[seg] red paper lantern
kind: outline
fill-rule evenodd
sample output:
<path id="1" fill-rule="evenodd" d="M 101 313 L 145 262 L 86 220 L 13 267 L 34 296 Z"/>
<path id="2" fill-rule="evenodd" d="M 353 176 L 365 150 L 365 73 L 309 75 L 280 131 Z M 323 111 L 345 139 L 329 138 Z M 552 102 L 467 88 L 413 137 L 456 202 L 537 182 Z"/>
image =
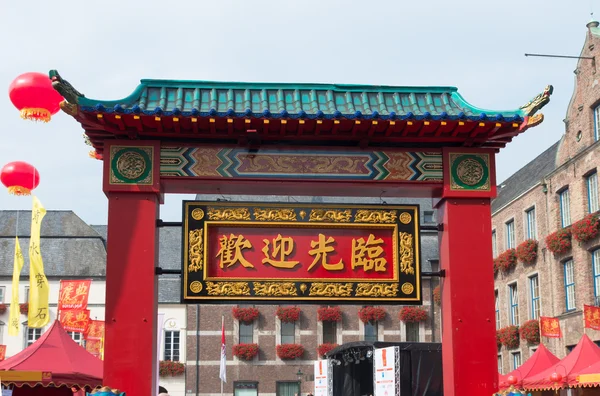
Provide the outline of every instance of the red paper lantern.
<path id="1" fill-rule="evenodd" d="M 21 113 L 22 118 L 31 120 L 47 122 L 50 121 L 52 115 L 57 113 L 60 109 L 60 104 L 64 98 L 52 87 L 52 83 L 50 79 L 46 74 L 32 72 L 20 75 L 9 85 L 9 96 L 12 103 Z"/>
<path id="2" fill-rule="evenodd" d="M 12 162 L 5 165 L 0 172 L 0 180 L 3 185 L 7 187 L 9 193 L 20 196 L 30 195 L 32 190 L 38 186 L 40 181 L 40 177 L 36 168 L 26 162 L 16 161 L 17 162 Z"/>
<path id="3" fill-rule="evenodd" d="M 555 372 L 551 374 L 549 378 L 551 382 L 556 383 L 557 383 L 561 382 L 563 378 L 561 374 Z"/>
<path id="4" fill-rule="evenodd" d="M 507 378 L 507 383 L 510 385 L 516 385 L 518 381 L 517 377 L 512 375 Z"/>

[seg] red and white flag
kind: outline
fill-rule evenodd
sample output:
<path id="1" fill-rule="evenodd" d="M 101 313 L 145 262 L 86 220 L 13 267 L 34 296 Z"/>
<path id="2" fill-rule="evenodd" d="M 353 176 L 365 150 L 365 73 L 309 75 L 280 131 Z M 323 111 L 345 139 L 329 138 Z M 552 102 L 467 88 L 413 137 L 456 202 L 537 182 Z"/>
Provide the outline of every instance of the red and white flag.
<path id="1" fill-rule="evenodd" d="M 219 376 L 222 382 L 226 382 L 226 341 L 225 337 L 224 320 L 224 316 L 222 316 L 222 326 L 221 347 L 220 373 Z"/>

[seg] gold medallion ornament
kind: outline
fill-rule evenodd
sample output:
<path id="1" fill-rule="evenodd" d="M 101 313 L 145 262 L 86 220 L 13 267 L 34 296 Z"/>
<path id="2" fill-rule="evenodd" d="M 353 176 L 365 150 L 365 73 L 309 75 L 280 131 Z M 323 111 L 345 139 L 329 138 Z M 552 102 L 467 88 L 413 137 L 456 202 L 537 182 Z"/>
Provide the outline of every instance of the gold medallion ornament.
<path id="1" fill-rule="evenodd" d="M 397 216 L 397 210 L 392 210 L 388 211 L 386 210 L 357 210 L 354 221 L 364 223 L 392 223 L 396 222 Z"/>
<path id="2" fill-rule="evenodd" d="M 391 284 L 385 283 L 359 283 L 357 286 L 355 295 L 358 297 L 395 297 L 398 292 L 398 283 L 392 283 Z"/>
<path id="3" fill-rule="evenodd" d="M 117 161 L 116 166 L 118 172 L 122 175 L 128 179 L 133 180 L 138 178 L 143 175 L 146 169 L 146 162 L 141 154 L 137 152 L 133 151 L 128 151 L 121 155 Z"/>
<path id="4" fill-rule="evenodd" d="M 281 283 L 277 282 L 253 282 L 254 291 L 256 296 L 296 296 L 298 295 L 296 287 L 293 282 L 285 282 Z"/>
<path id="5" fill-rule="evenodd" d="M 412 294 L 414 290 L 414 286 L 411 283 L 407 282 L 402 285 L 401 290 L 403 293 L 408 295 Z"/>
<path id="6" fill-rule="evenodd" d="M 197 208 L 192 211 L 191 215 L 194 220 L 201 220 L 204 216 L 204 212 L 202 209 L 198 208 Z"/>
<path id="7" fill-rule="evenodd" d="M 198 229 L 196 230 L 189 230 L 189 257 L 188 272 L 196 272 L 203 269 L 203 229 Z"/>
<path id="8" fill-rule="evenodd" d="M 352 293 L 353 285 L 352 283 L 324 283 L 318 282 L 312 284 L 309 291 L 309 296 L 335 297 L 350 297 Z"/>
<path id="9" fill-rule="evenodd" d="M 190 290 L 194 293 L 198 293 L 202 291 L 202 283 L 198 281 L 193 281 L 190 285 Z"/>
<path id="10" fill-rule="evenodd" d="M 412 218 L 412 216 L 407 212 L 403 212 L 400 216 L 399 218 L 400 222 L 404 224 L 408 224 L 411 222 Z"/>
<path id="11" fill-rule="evenodd" d="M 208 295 L 225 296 L 250 296 L 250 288 L 247 282 L 206 282 L 206 286 Z"/>
<path id="12" fill-rule="evenodd" d="M 302 293 L 305 293 L 307 289 L 307 285 L 304 283 L 303 282 L 300 286 L 300 289 Z"/>
<path id="13" fill-rule="evenodd" d="M 474 186 L 481 182 L 484 177 L 485 172 L 483 167 L 479 162 L 474 159 L 470 158 L 466 158 L 460 162 L 457 166 L 457 176 L 461 182 L 469 186 Z"/>
<path id="14" fill-rule="evenodd" d="M 413 235 L 405 232 L 399 232 L 400 240 L 400 271 L 407 274 L 414 274 L 414 269 L 413 264 L 414 260 L 413 247 Z"/>

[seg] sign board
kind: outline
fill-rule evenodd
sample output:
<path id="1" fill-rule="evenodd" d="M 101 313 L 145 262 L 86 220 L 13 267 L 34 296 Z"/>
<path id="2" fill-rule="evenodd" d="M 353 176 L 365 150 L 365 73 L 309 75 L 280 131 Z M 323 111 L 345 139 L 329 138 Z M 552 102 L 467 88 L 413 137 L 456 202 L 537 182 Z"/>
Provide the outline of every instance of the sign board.
<path id="1" fill-rule="evenodd" d="M 399 347 L 388 347 L 384 348 L 375 349 L 374 360 L 374 396 L 394 396 L 400 393 L 400 384 L 399 371 L 397 353 L 399 357 Z"/>
<path id="2" fill-rule="evenodd" d="M 183 281 L 183 301 L 190 303 L 225 303 L 255 301 L 287 301 L 316 303 L 334 300 L 338 303 L 386 303 L 421 304 L 419 226 L 419 205 L 370 205 L 366 206 L 307 204 L 247 203 L 184 201 L 182 261 Z"/>
<path id="3" fill-rule="evenodd" d="M 318 360 L 314 362 L 314 396 L 329 396 L 329 377 L 331 374 L 329 371 L 329 360 Z"/>
<path id="4" fill-rule="evenodd" d="M 51 372 L 31 371 L 16 371 L 9 370 L 5 371 L 0 371 L 0 380 L 2 383 L 15 382 L 49 382 L 52 380 L 52 376 Z"/>

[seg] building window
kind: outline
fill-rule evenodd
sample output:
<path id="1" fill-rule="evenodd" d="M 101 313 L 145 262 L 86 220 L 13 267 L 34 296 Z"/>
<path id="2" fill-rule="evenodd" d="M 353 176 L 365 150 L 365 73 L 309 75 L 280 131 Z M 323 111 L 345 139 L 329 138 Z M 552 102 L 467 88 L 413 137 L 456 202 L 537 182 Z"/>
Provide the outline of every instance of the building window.
<path id="1" fill-rule="evenodd" d="M 295 342 L 295 322 L 281 322 L 281 344 L 294 344 Z"/>
<path id="2" fill-rule="evenodd" d="M 27 285 L 24 289 L 24 294 L 25 298 L 24 303 L 28 303 L 29 301 L 29 288 Z"/>
<path id="3" fill-rule="evenodd" d="M 570 346 L 566 346 L 567 354 L 567 355 L 574 349 L 576 345 L 568 345 Z"/>
<path id="4" fill-rule="evenodd" d="M 512 355 L 512 361 L 513 365 L 512 369 L 514 370 L 521 366 L 521 353 L 519 352 L 513 352 Z"/>
<path id="5" fill-rule="evenodd" d="M 300 394 L 299 385 L 299 381 L 276 381 L 276 396 L 294 396 Z"/>
<path id="6" fill-rule="evenodd" d="M 559 193 L 560 207 L 561 225 L 563 228 L 571 225 L 570 206 L 569 190 L 566 189 Z"/>
<path id="7" fill-rule="evenodd" d="M 506 223 L 506 249 L 516 248 L 516 246 L 514 228 L 514 220 L 512 220 Z"/>
<path id="8" fill-rule="evenodd" d="M 492 244 L 493 256 L 494 258 L 497 257 L 497 247 L 496 236 L 496 232 L 494 229 L 492 232 Z"/>
<path id="9" fill-rule="evenodd" d="M 594 173 L 588 176 L 587 179 L 588 206 L 589 213 L 594 213 L 600 210 L 598 194 L 598 177 L 596 171 Z"/>
<path id="10" fill-rule="evenodd" d="M 419 322 L 406 322 L 405 324 L 406 342 L 420 342 L 419 330 L 420 324 Z"/>
<path id="11" fill-rule="evenodd" d="M 503 374 L 503 368 L 502 359 L 502 355 L 500 354 L 497 356 L 498 360 L 498 370 L 499 374 Z"/>
<path id="12" fill-rule="evenodd" d="M 535 208 L 532 208 L 526 211 L 527 240 L 528 239 L 537 239 L 536 220 L 536 215 Z"/>
<path id="13" fill-rule="evenodd" d="M 595 305 L 600 307 L 600 248 L 592 252 L 592 260 L 594 287 Z"/>
<path id="14" fill-rule="evenodd" d="M 234 396 L 258 396 L 258 382 L 242 381 L 234 381 Z"/>
<path id="15" fill-rule="evenodd" d="M 566 311 L 570 311 L 575 309 L 575 288 L 574 269 L 574 265 L 573 260 L 569 260 L 564 263 L 564 274 L 565 296 L 565 303 Z"/>
<path id="16" fill-rule="evenodd" d="M 534 275 L 529 278 L 531 305 L 530 319 L 538 319 L 540 314 L 540 301 L 539 284 L 539 280 L 538 275 Z"/>
<path id="17" fill-rule="evenodd" d="M 378 334 L 377 322 L 373 323 L 369 322 L 364 324 L 364 341 L 373 342 L 377 341 L 378 337 L 377 332 Z"/>
<path id="18" fill-rule="evenodd" d="M 598 141 L 600 137 L 599 129 L 600 127 L 600 106 L 597 106 L 594 110 L 594 141 Z"/>
<path id="19" fill-rule="evenodd" d="M 432 211 L 424 211 L 424 217 L 423 219 L 424 223 L 434 223 L 434 212 Z"/>
<path id="20" fill-rule="evenodd" d="M 323 321 L 322 324 L 323 339 L 323 343 L 336 344 L 337 344 L 337 336 L 336 332 L 337 328 L 336 327 L 337 323 L 333 321 Z"/>
<path id="21" fill-rule="evenodd" d="M 24 326 L 25 342 L 24 348 L 26 348 L 32 344 L 41 337 L 42 333 L 42 329 L 40 328 L 31 328 L 27 327 L 27 322 L 23 323 Z"/>
<path id="22" fill-rule="evenodd" d="M 496 329 L 500 329 L 500 324 L 501 326 L 500 319 L 500 308 L 499 299 L 498 290 L 495 290 L 495 306 L 496 312 L 495 310 L 496 325 Z"/>
<path id="23" fill-rule="evenodd" d="M 178 362 L 180 357 L 180 331 L 165 331 L 164 356 L 164 361 L 171 361 Z"/>
<path id="24" fill-rule="evenodd" d="M 248 323 L 245 323 L 240 321 L 239 324 L 239 343 L 242 344 L 249 344 L 253 343 L 253 324 L 252 322 Z"/>
<path id="25" fill-rule="evenodd" d="M 0 289 L 0 303 L 4 303 L 5 293 L 6 288 L 5 286 L 1 286 Z"/>
<path id="26" fill-rule="evenodd" d="M 519 320 L 518 297 L 518 293 L 517 284 L 515 283 L 510 285 L 509 286 L 509 294 L 510 310 L 509 314 L 511 325 L 519 326 Z"/>
<path id="27" fill-rule="evenodd" d="M 78 344 L 82 346 L 84 346 L 84 341 L 83 336 L 81 332 L 77 332 L 67 331 L 67 332 L 74 341 Z"/>

